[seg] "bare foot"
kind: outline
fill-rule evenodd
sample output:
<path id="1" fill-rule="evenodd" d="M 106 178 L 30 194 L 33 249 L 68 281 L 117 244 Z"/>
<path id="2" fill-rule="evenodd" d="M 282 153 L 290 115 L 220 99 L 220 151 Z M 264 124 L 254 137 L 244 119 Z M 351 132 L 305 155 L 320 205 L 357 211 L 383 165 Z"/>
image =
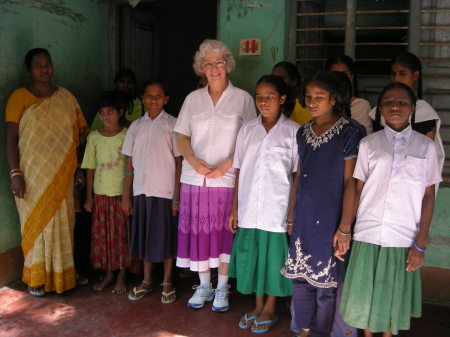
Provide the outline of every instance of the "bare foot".
<path id="1" fill-rule="evenodd" d="M 98 282 L 94 284 L 93 289 L 97 291 L 102 291 L 111 285 L 113 281 L 113 273 L 108 271 L 103 279 L 104 280 L 99 280 Z"/>
<path id="2" fill-rule="evenodd" d="M 126 277 L 126 271 L 125 269 L 121 269 L 118 274 L 116 283 L 113 290 L 112 291 L 113 294 L 123 294 L 127 292 Z"/>
<path id="3" fill-rule="evenodd" d="M 123 294 L 127 292 L 127 288 L 126 283 L 124 280 L 121 280 L 118 278 L 112 291 L 113 294 Z"/>
<path id="4" fill-rule="evenodd" d="M 261 312 L 257 317 L 252 326 L 252 330 L 253 332 L 266 330 L 264 331 L 266 331 L 276 322 L 277 318 L 278 317 L 274 314 L 276 313 L 271 313 Z M 266 321 L 271 321 L 271 323 L 261 324 L 255 324 L 258 323 L 263 322 Z"/>

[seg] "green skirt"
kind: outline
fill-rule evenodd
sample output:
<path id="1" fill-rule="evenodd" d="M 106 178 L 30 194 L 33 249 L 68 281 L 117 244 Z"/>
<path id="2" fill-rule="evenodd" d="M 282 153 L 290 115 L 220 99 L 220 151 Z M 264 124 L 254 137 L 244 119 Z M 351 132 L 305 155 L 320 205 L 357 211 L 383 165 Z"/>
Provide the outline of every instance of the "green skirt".
<path id="1" fill-rule="evenodd" d="M 397 335 L 399 330 L 408 330 L 410 326 L 410 317 L 421 317 L 421 286 L 420 271 L 406 272 L 406 261 L 409 248 L 390 248 L 362 242 L 354 241 L 352 247 L 349 263 L 346 274 L 340 307 L 340 311 L 345 322 L 350 325 L 362 329 L 368 329 L 373 333 L 390 331 Z"/>
<path id="2" fill-rule="evenodd" d="M 249 294 L 256 293 L 256 297 L 266 295 L 281 297 L 292 295 L 292 286 L 291 281 L 282 276 L 280 272 L 288 253 L 288 247 L 286 233 L 278 233 L 255 229 L 251 229 L 239 228 L 233 243 L 233 247 L 230 260 L 229 271 L 229 276 L 237 278 L 237 290 L 244 294 Z"/>

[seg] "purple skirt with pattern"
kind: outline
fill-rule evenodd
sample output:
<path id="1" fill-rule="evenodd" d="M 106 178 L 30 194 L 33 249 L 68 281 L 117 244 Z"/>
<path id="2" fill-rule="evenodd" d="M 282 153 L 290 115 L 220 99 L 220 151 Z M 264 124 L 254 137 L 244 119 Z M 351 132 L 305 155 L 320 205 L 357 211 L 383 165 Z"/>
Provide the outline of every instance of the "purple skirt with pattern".
<path id="1" fill-rule="evenodd" d="M 229 263 L 230 256 L 233 242 L 233 235 L 229 229 L 228 224 L 228 216 L 232 207 L 234 188 L 196 186 L 185 184 L 181 184 L 178 235 L 177 266 L 185 268 L 189 268 L 194 271 L 204 271 L 210 268 L 217 268 L 221 262 Z"/>

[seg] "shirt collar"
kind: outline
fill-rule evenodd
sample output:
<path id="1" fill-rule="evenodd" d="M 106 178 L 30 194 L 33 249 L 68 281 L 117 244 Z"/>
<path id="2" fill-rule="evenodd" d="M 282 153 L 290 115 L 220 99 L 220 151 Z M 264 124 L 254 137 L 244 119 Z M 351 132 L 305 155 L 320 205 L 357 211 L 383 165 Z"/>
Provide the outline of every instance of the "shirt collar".
<path id="1" fill-rule="evenodd" d="M 289 120 L 282 112 L 280 116 L 280 117 L 275 125 L 281 124 L 280 125 L 286 126 L 289 124 Z M 257 118 L 249 122 L 249 125 L 254 126 L 258 124 L 262 126 L 262 117 L 260 113 Z"/>
<path id="2" fill-rule="evenodd" d="M 407 125 L 409 126 L 400 132 L 398 132 L 394 130 L 387 125 L 384 128 L 384 132 L 389 142 L 391 142 L 394 137 L 398 136 L 402 136 L 408 141 L 412 133 L 412 130 L 411 125 Z"/>
<path id="3" fill-rule="evenodd" d="M 167 119 L 168 117 L 168 113 L 163 109 L 160 113 L 153 121 L 155 121 L 161 118 L 163 119 Z M 151 118 L 149 116 L 147 111 L 145 111 L 144 120 L 151 120 Z"/>
<path id="4" fill-rule="evenodd" d="M 222 94 L 222 96 L 227 96 L 229 93 L 233 91 L 234 87 L 231 82 L 230 80 L 226 80 L 228 81 L 228 84 L 226 88 Z M 199 90 L 203 90 L 203 95 L 208 95 L 208 89 L 209 85 L 207 85 L 203 88 Z"/>

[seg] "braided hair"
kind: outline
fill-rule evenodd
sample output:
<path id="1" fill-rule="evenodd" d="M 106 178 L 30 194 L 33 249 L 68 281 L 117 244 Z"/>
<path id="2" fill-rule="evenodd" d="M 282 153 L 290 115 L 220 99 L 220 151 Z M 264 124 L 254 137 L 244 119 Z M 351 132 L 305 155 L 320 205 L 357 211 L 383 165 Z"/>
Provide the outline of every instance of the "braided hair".
<path id="1" fill-rule="evenodd" d="M 351 82 L 347 75 L 345 73 L 338 71 L 332 71 L 332 72 L 336 78 L 337 82 L 341 84 L 338 88 L 340 92 L 340 95 L 342 98 L 343 103 L 342 104 L 343 111 L 346 117 L 351 118 L 351 107 L 352 89 Z"/>

